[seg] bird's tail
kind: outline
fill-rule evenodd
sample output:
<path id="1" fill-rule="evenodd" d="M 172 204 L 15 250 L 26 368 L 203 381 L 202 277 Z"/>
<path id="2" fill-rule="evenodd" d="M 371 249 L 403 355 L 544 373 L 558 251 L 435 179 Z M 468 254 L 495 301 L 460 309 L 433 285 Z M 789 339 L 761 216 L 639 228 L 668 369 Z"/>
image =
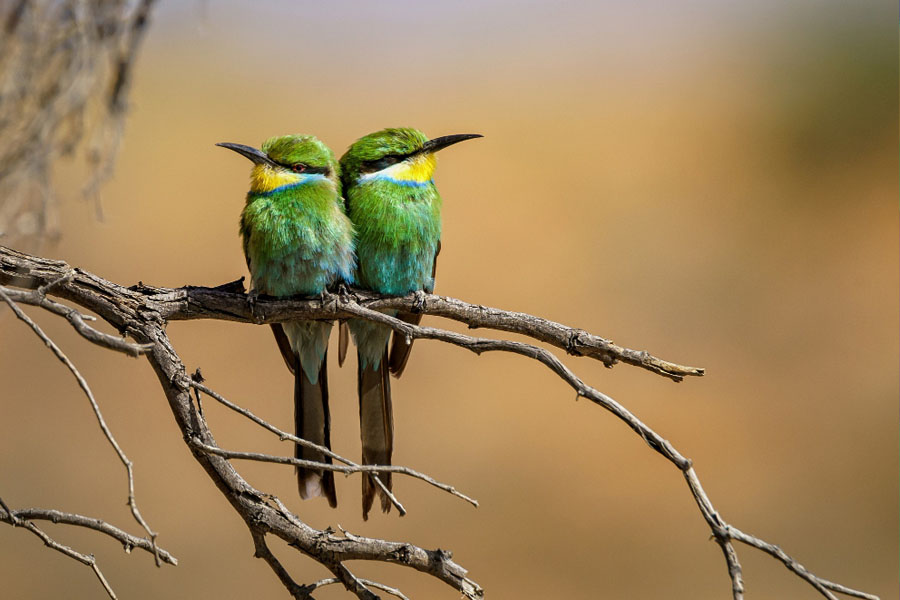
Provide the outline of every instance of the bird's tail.
<path id="1" fill-rule="evenodd" d="M 389 370 L 391 374 L 398 378 L 401 376 L 405 368 L 411 352 L 413 340 L 394 330 L 392 334 L 392 339 L 389 354 Z M 418 313 L 400 313 L 396 315 L 400 320 L 413 325 L 419 325 L 424 314 Z"/>
<path id="2" fill-rule="evenodd" d="M 363 366 L 364 362 L 360 356 L 358 371 L 358 388 L 360 411 L 360 424 L 362 447 L 362 463 L 370 465 L 390 465 L 393 445 L 393 423 L 387 345 L 377 367 L 370 363 Z M 368 513 L 373 503 L 377 486 L 370 475 L 363 473 L 362 484 L 362 500 L 363 518 L 367 519 Z M 391 501 L 384 491 L 379 489 L 382 510 L 387 513 L 391 507 Z M 391 473 L 378 473 L 379 480 L 391 491 Z"/>
<path id="3" fill-rule="evenodd" d="M 330 449 L 330 418 L 328 400 L 327 369 L 327 354 L 322 361 L 317 381 L 314 385 L 300 366 L 299 357 L 296 361 L 295 376 L 295 428 L 297 436 Z M 330 507 L 336 507 L 337 503 L 333 472 L 301 467 L 297 467 L 298 484 L 300 496 L 304 499 L 321 496 L 327 497 Z M 295 456 L 299 459 L 321 462 L 332 464 L 332 459 L 319 451 L 296 445 Z"/>

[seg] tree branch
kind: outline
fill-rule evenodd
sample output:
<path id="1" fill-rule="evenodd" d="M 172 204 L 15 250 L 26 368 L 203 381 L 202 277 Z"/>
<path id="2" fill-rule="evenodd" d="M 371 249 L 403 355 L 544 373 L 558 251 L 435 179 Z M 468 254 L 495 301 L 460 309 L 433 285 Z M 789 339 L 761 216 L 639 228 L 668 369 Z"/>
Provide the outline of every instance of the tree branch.
<path id="1" fill-rule="evenodd" d="M 3 290 L 7 297 L 16 303 L 37 306 L 67 319 L 76 331 L 83 337 L 89 341 L 105 348 L 118 351 L 134 357 L 140 356 L 149 350 L 150 346 L 130 343 L 122 338 L 102 332 L 88 325 L 85 321 L 94 319 L 82 314 L 74 309 L 53 301 L 46 297 L 46 291 L 55 284 L 51 284 L 32 291 L 26 291 L 7 288 Z"/>
<path id="2" fill-rule="evenodd" d="M 0 287 L 0 298 L 8 304 L 18 319 L 26 323 L 54 354 L 69 370 L 75 378 L 88 399 L 102 432 L 126 469 L 128 490 L 127 503 L 135 520 L 147 532 L 153 547 L 156 566 L 160 567 L 160 558 L 157 551 L 156 542 L 157 533 L 152 531 L 138 509 L 134 489 L 133 464 L 121 448 L 105 421 L 95 398 L 87 382 L 72 362 L 62 351 L 43 331 L 37 324 L 20 309 L 2 287 Z M 66 277 L 62 276 L 43 288 L 39 292 L 54 286 Z M 93 340 L 100 345 L 105 346 L 102 335 Z"/>
<path id="3" fill-rule="evenodd" d="M 506 351 L 534 359 L 553 371 L 581 396 L 590 400 L 617 416 L 655 450 L 681 471 L 703 517 L 724 554 L 735 600 L 743 598 L 742 572 L 733 540 L 748 544 L 770 554 L 829 599 L 834 591 L 868 599 L 876 597 L 818 578 L 777 547 L 740 531 L 722 519 L 703 489 L 690 460 L 616 400 L 589 386 L 549 351 L 530 343 L 474 337 L 431 327 L 415 326 L 378 311 L 389 308 L 450 318 L 476 328 L 487 328 L 517 333 L 575 354 L 599 359 L 607 366 L 623 361 L 677 381 L 686 376 L 701 376 L 704 369 L 683 366 L 616 345 L 599 336 L 529 315 L 483 307 L 440 296 L 417 294 L 396 298 L 356 291 L 326 295 L 314 300 L 260 298 L 251 304 L 239 282 L 213 288 L 159 288 L 139 284 L 128 289 L 61 262 L 30 256 L 0 247 L 0 284 L 36 289 L 55 281 L 51 293 L 94 312 L 148 350 L 146 356 L 156 372 L 177 423 L 192 454 L 247 524 L 253 537 L 257 556 L 265 560 L 294 597 L 305 597 L 329 579 L 306 586 L 296 585 L 265 544 L 265 535 L 273 534 L 329 569 L 344 587 L 359 598 L 375 598 L 369 587 L 385 590 L 384 586 L 356 578 L 343 563 L 354 559 L 397 563 L 430 574 L 471 598 L 482 598 L 483 592 L 445 550 L 428 551 L 409 544 L 316 530 L 304 524 L 275 497 L 252 488 L 231 465 L 226 458 L 246 458 L 297 465 L 297 459 L 219 449 L 190 394 L 192 389 L 212 392 L 190 378 L 162 328 L 168 321 L 205 318 L 255 323 L 273 323 L 299 319 L 324 319 L 360 318 L 385 324 L 406 337 L 438 340 L 477 352 Z M 236 410 L 286 440 L 289 434 L 269 425 L 245 409 Z M 332 470 L 364 470 L 350 464 Z"/>
<path id="4" fill-rule="evenodd" d="M 58 524 L 70 525 L 87 528 L 104 534 L 122 543 L 126 552 L 130 553 L 132 548 L 138 548 L 153 554 L 154 550 L 151 540 L 130 534 L 100 519 L 94 518 L 72 513 L 67 513 L 52 509 L 27 508 L 9 511 L 5 506 L 0 513 L 0 521 L 18 526 L 22 520 L 43 520 Z M 159 556 L 163 562 L 176 566 L 179 561 L 167 551 L 161 548 L 157 548 Z"/>
<path id="5" fill-rule="evenodd" d="M 8 523 L 15 527 L 23 527 L 43 541 L 46 546 L 90 567 L 100 582 L 107 594 L 112 600 L 116 600 L 117 596 L 103 574 L 92 555 L 86 555 L 56 541 L 47 534 L 31 521 L 20 519 L 17 515 L 16 511 L 12 511 L 0 497 L 0 507 L 3 511 L 0 515 L 0 520 Z"/>
<path id="6" fill-rule="evenodd" d="M 205 452 L 229 459 L 251 460 L 261 462 L 291 465 L 313 469 L 327 470 L 346 474 L 357 473 L 396 473 L 410 475 L 464 500 L 477 507 L 477 501 L 459 492 L 452 486 L 438 482 L 428 476 L 403 466 L 363 465 L 352 464 L 344 466 L 284 456 L 278 456 L 261 453 L 227 450 L 214 446 L 206 444 L 195 438 L 190 441 L 193 446 Z"/>
<path id="7" fill-rule="evenodd" d="M 328 463 L 319 463 L 312 461 L 303 461 L 297 462 L 298 459 L 288 459 L 288 464 L 297 464 L 304 463 L 313 468 L 344 472 L 344 473 L 367 472 L 374 474 L 372 478 L 380 486 L 400 512 L 401 516 L 406 515 L 406 510 L 376 475 L 380 472 L 389 472 L 407 475 L 421 480 L 460 498 L 477 507 L 479 502 L 460 492 L 452 486 L 438 482 L 429 476 L 425 474 L 403 466 L 382 466 L 368 465 L 362 466 L 333 452 L 331 449 L 297 437 L 274 426 L 255 415 L 250 411 L 229 401 L 216 392 L 196 381 L 196 377 L 192 377 L 191 385 L 229 408 L 242 415 L 278 436 L 283 441 L 289 441 L 313 449 L 347 465 L 350 469 L 344 469 Z M 209 447 L 209 451 L 225 456 L 219 448 L 213 449 Z M 266 455 L 265 462 L 285 462 L 280 460 L 268 460 L 270 456 Z M 241 456 L 231 456 L 231 458 L 249 458 Z"/>

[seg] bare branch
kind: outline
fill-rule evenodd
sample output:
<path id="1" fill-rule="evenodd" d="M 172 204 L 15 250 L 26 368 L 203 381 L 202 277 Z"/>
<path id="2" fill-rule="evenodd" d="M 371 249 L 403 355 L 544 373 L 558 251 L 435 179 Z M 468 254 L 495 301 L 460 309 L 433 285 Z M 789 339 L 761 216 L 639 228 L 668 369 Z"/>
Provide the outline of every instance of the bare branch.
<path id="1" fill-rule="evenodd" d="M 339 578 L 331 578 L 323 579 L 308 585 L 298 585 L 267 546 L 264 535 L 257 532 L 252 532 L 255 548 L 255 557 L 265 560 L 291 595 L 297 599 L 312 599 L 311 593 L 324 586 L 343 583 Z M 397 589 L 366 579 L 356 578 L 362 585 L 385 591 L 403 600 L 410 600 Z M 275 498 L 275 502 L 281 503 Z"/>
<path id="2" fill-rule="evenodd" d="M 361 579 L 358 580 L 367 586 L 382 590 L 402 600 L 408 600 L 410 599 L 397 589 L 373 581 L 359 578 Z M 341 582 L 337 579 L 333 578 L 327 578 L 314 583 L 309 586 L 314 589 Z"/>
<path id="3" fill-rule="evenodd" d="M 5 521 L 14 525 L 20 525 L 19 520 L 43 520 L 58 524 L 70 525 L 87 528 L 105 534 L 123 544 L 125 551 L 129 554 L 134 547 L 153 553 L 153 544 L 149 539 L 135 536 L 124 531 L 100 519 L 94 518 L 72 513 L 67 513 L 52 509 L 25 508 L 12 511 L 8 511 L 6 507 L 0 504 L 3 509 L 0 513 L 0 521 Z M 178 563 L 177 559 L 164 549 L 158 548 L 159 555 L 163 562 L 176 566 Z"/>
<path id="4" fill-rule="evenodd" d="M 128 504 L 135 519 L 147 533 L 150 538 L 153 548 L 156 565 L 160 567 L 160 559 L 156 545 L 157 533 L 153 532 L 142 516 L 137 506 L 134 489 L 133 464 L 121 448 L 107 425 L 93 394 L 87 382 L 72 362 L 32 319 L 23 312 L 4 290 L 0 288 L 0 298 L 8 304 L 18 318 L 29 326 L 62 363 L 63 362 L 75 378 L 88 399 L 102 431 L 126 469 L 128 485 Z M 98 571 L 98 575 L 102 580 L 102 575 Z"/>
<path id="5" fill-rule="evenodd" d="M 87 340 L 100 346 L 136 357 L 140 356 L 148 351 L 150 346 L 130 343 L 121 338 L 100 331 L 88 325 L 85 321 L 87 317 L 74 309 L 48 299 L 45 295 L 50 286 L 45 286 L 33 291 L 24 291 L 0 286 L 0 288 L 9 298 L 17 303 L 38 306 L 67 319 L 78 333 Z"/>
<path id="6" fill-rule="evenodd" d="M 335 320 L 353 316 L 346 306 L 355 305 L 373 309 L 394 309 L 443 317 L 464 323 L 473 328 L 485 328 L 517 333 L 554 346 L 572 354 L 593 357 L 610 367 L 618 361 L 640 367 L 679 382 L 686 376 L 703 376 L 705 369 L 680 365 L 656 357 L 646 352 L 620 347 L 601 337 L 535 316 L 466 303 L 460 300 L 429 294 L 412 294 L 401 297 L 386 297 L 362 290 L 353 290 L 347 295 L 325 293 L 321 299 L 285 299 L 260 297 L 251 305 L 246 294 L 233 291 L 244 287 L 238 281 L 213 288 L 190 286 L 175 289 L 138 285 L 125 288 L 80 269 L 73 269 L 63 262 L 44 259 L 5 248 L 0 253 L 0 283 L 33 289 L 59 278 L 62 273 L 72 272 L 72 279 L 58 291 L 60 296 L 80 304 L 80 300 L 103 303 L 114 312 L 108 318 L 119 330 L 126 326 L 126 313 L 119 309 L 139 310 L 141 315 L 161 322 L 198 319 L 217 319 L 261 324 L 303 319 Z M 104 297 L 115 298 L 126 306 L 104 303 Z"/>
<path id="7" fill-rule="evenodd" d="M 314 450 L 350 466 L 359 466 L 353 462 L 338 455 L 328 448 L 290 434 L 261 419 L 248 410 L 229 401 L 221 395 L 200 383 L 195 375 L 191 377 L 190 385 L 199 392 L 201 391 L 232 410 L 242 415 L 278 436 L 283 441 L 288 440 Z M 400 516 L 404 516 L 408 513 L 405 508 L 391 491 L 384 484 L 377 475 L 373 474 L 372 479 L 381 489 L 397 509 Z"/>
<path id="8" fill-rule="evenodd" d="M 346 468 L 331 464 L 286 457 L 278 457 L 264 454 L 227 451 L 217 447 L 207 446 L 197 441 L 198 446 L 205 451 L 214 453 L 224 457 L 294 465 L 317 469 L 329 470 L 347 474 L 360 472 L 375 473 L 385 472 L 403 474 L 420 480 L 460 498 L 477 507 L 478 502 L 449 485 L 438 482 L 429 476 L 404 466 L 359 465 L 335 453 L 326 447 L 318 445 L 281 430 L 258 417 L 249 411 L 232 403 L 204 385 L 191 380 L 190 385 L 277 435 L 283 440 L 290 441 L 316 450 L 346 465 Z M 407 513 L 395 498 L 391 499 L 402 513 Z M 394 496 L 385 488 L 390 497 Z M 372 478 L 379 481 L 376 476 Z"/>
<path id="9" fill-rule="evenodd" d="M 16 516 L 16 511 L 12 511 L 1 498 L 0 507 L 4 512 L 0 514 L 0 521 L 8 523 L 15 527 L 22 527 L 41 539 L 46 546 L 90 567 L 100 582 L 107 594 L 112 600 L 116 600 L 117 596 L 103 574 L 92 555 L 86 555 L 56 541 L 29 520 L 24 520 Z"/>
<path id="10" fill-rule="evenodd" d="M 470 328 L 485 328 L 521 334 L 558 347 L 575 356 L 588 356 L 602 361 L 609 368 L 619 361 L 642 368 L 679 382 L 686 376 L 701 376 L 705 374 L 704 368 L 684 366 L 658 358 L 645 351 L 632 350 L 617 345 L 613 342 L 585 331 L 525 313 L 508 311 L 468 303 L 457 299 L 425 293 L 419 299 L 422 304 L 412 306 L 413 311 L 448 318 L 465 324 Z M 367 308 L 376 309 L 391 308 L 410 309 L 408 302 L 405 298 L 399 301 L 395 298 L 379 298 L 366 304 Z"/>
<path id="11" fill-rule="evenodd" d="M 264 559 L 291 595 L 298 600 L 311 598 L 308 587 L 297 584 L 280 562 L 272 553 L 265 541 L 265 534 L 255 530 L 251 530 L 255 548 L 254 557 Z"/>
<path id="12" fill-rule="evenodd" d="M 327 470 L 346 474 L 357 473 L 397 473 L 411 476 L 424 481 L 438 488 L 462 499 L 477 507 L 477 501 L 459 492 L 451 486 L 436 481 L 426 475 L 414 471 L 406 467 L 393 465 L 350 465 L 344 466 L 283 456 L 278 456 L 261 453 L 238 451 L 230 451 L 214 446 L 204 444 L 195 438 L 190 443 L 203 451 L 230 459 L 249 460 L 279 464 L 288 464 L 313 469 Z"/>
<path id="13" fill-rule="evenodd" d="M 158 307 L 161 317 L 168 321 L 201 318 L 211 318 L 263 323 L 281 322 L 301 318 L 345 318 L 352 315 L 349 306 L 356 305 L 378 310 L 393 309 L 448 318 L 465 324 L 472 328 L 485 328 L 521 334 L 552 345 L 574 355 L 595 358 L 611 368 L 618 361 L 643 368 L 676 381 L 681 381 L 686 376 L 701 376 L 706 372 L 703 368 L 684 366 L 658 358 L 645 351 L 633 350 L 616 345 L 611 341 L 584 331 L 531 315 L 471 304 L 460 300 L 431 294 L 411 294 L 400 297 L 388 297 L 353 288 L 348 295 L 325 294 L 322 300 L 308 300 L 260 298 L 251 307 L 243 294 L 225 293 L 215 288 L 188 287 L 176 289 L 140 287 Z"/>
<path id="14" fill-rule="evenodd" d="M 807 582 L 829 600 L 836 600 L 835 596 L 831 594 L 831 590 L 848 595 L 869 600 L 878 600 L 878 597 L 825 580 L 812 574 L 803 566 L 777 546 L 764 541 L 754 536 L 745 533 L 732 526 L 727 525 L 727 534 L 730 538 L 759 549 L 779 560 L 791 571 Z"/>
<path id="15" fill-rule="evenodd" d="M 154 288 L 141 284 L 128 289 L 61 262 L 29 256 L 0 247 L 0 283 L 37 289 L 72 273 L 55 284 L 51 292 L 93 312 L 151 349 L 146 356 L 156 372 L 182 434 L 194 456 L 244 520 L 254 537 L 258 557 L 264 558 L 295 597 L 305 597 L 322 582 L 303 587 L 293 582 L 264 544 L 264 535 L 273 534 L 329 569 L 337 582 L 362 599 L 374 597 L 367 581 L 356 578 L 343 563 L 350 560 L 389 561 L 425 572 L 448 584 L 470 599 L 482 598 L 483 592 L 445 550 L 429 551 L 409 544 L 316 530 L 304 524 L 275 497 L 252 488 L 228 462 L 231 457 L 289 464 L 304 462 L 290 458 L 220 449 L 191 398 L 191 390 L 200 390 L 222 402 L 209 389 L 192 382 L 163 329 L 168 320 L 207 318 L 258 323 L 274 323 L 297 319 L 359 318 L 387 325 L 410 339 L 435 339 L 480 353 L 491 351 L 510 352 L 534 359 L 553 371 L 577 393 L 614 414 L 683 473 L 693 497 L 714 538 L 723 551 L 735 600 L 743 598 L 742 572 L 733 540 L 767 551 L 829 599 L 835 591 L 870 600 L 876 597 L 815 577 L 776 546 L 743 533 L 723 520 L 703 489 L 690 460 L 618 402 L 586 384 L 548 350 L 525 342 L 478 338 L 431 327 L 415 326 L 378 311 L 386 308 L 437 315 L 480 327 L 509 331 L 560 347 L 571 353 L 592 356 L 611 366 L 616 361 L 627 362 L 678 381 L 686 375 L 702 375 L 704 370 L 672 364 L 647 354 L 618 347 L 605 339 L 532 316 L 486 308 L 426 294 L 391 299 L 371 294 L 328 294 L 318 300 L 286 300 L 259 298 L 252 306 L 245 295 L 232 291 L 236 284 L 214 288 Z M 303 443 L 226 400 L 223 403 L 286 440 Z M 321 468 L 345 472 L 385 468 L 309 463 Z"/>

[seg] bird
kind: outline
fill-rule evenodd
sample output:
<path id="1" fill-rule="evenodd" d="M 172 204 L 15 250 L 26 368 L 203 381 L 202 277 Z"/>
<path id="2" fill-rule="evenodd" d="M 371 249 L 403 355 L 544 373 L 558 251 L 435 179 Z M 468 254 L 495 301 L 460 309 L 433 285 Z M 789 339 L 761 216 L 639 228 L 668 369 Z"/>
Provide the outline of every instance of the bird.
<path id="1" fill-rule="evenodd" d="M 362 288 L 391 295 L 433 291 L 436 262 L 441 245 L 441 198 L 432 179 L 436 164 L 436 152 L 457 143 L 482 136 L 478 134 L 456 134 L 429 139 L 422 131 L 411 128 L 387 128 L 360 138 L 350 146 L 340 161 L 347 213 L 355 227 L 357 258 L 356 284 Z M 357 346 L 358 366 L 358 388 L 363 464 L 390 465 L 393 446 L 393 420 L 389 373 L 399 376 L 405 367 L 412 343 L 403 336 L 395 335 L 389 351 L 390 328 L 385 325 L 352 318 L 347 324 Z M 367 519 L 377 491 L 371 478 L 364 474 L 362 482 L 362 500 L 363 518 Z M 399 314 L 391 310 L 391 314 L 415 324 L 421 320 L 421 314 Z M 382 511 L 389 512 L 392 503 L 384 490 L 379 490 Z M 390 472 L 378 475 L 387 489 L 391 489 Z"/>
<path id="2" fill-rule="evenodd" d="M 322 294 L 330 285 L 352 284 L 355 270 L 354 229 L 346 214 L 341 192 L 340 167 L 332 151 L 313 135 L 294 134 L 268 138 L 259 149 L 236 143 L 217 143 L 251 160 L 250 188 L 240 218 L 239 230 L 252 283 L 251 298 L 261 295 L 280 297 L 297 295 L 314 296 Z M 330 421 L 327 378 L 327 348 L 332 322 L 298 320 L 270 325 L 284 361 L 294 376 L 295 429 L 298 437 L 330 449 Z M 325 497 L 332 508 L 338 506 L 332 471 L 297 466 L 299 495 L 303 498 Z M 331 463 L 331 458 L 320 451 L 297 445 L 294 454 L 299 459 Z"/>

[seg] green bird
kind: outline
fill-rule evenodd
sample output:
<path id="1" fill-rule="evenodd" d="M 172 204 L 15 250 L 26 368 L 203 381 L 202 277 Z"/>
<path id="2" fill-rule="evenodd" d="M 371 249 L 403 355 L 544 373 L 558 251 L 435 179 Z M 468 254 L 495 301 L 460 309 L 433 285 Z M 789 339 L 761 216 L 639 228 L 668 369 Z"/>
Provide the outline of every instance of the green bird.
<path id="1" fill-rule="evenodd" d="M 476 134 L 450 135 L 429 140 L 421 131 L 409 128 L 388 128 L 361 138 L 351 145 L 340 161 L 348 215 L 356 228 L 358 265 L 356 280 L 361 287 L 385 294 L 402 295 L 417 291 L 432 292 L 434 285 L 435 266 L 441 239 L 441 198 L 432 179 L 436 164 L 435 152 L 459 142 L 483 136 Z M 349 328 L 357 345 L 358 361 L 358 386 L 363 464 L 390 465 L 393 446 L 393 424 L 389 372 L 398 377 L 403 371 L 412 346 L 403 336 L 395 336 L 389 353 L 388 346 L 392 330 L 387 326 L 357 319 L 349 321 Z M 374 501 L 375 485 L 371 477 L 364 475 L 362 482 L 362 507 L 365 520 Z M 389 512 L 391 504 L 386 494 L 379 489 L 382 511 Z M 408 322 L 419 323 L 422 315 L 399 315 Z M 391 488 L 390 473 L 378 476 L 387 488 Z"/>
<path id="2" fill-rule="evenodd" d="M 312 135 L 288 135 L 268 139 L 259 150 L 245 145 L 229 143 L 216 144 L 241 154 L 253 162 L 250 187 L 240 221 L 243 249 L 251 275 L 253 293 L 273 296 L 318 295 L 335 283 L 352 283 L 355 264 L 353 227 L 345 212 L 341 194 L 340 167 L 331 150 Z M 271 326 L 287 367 L 294 375 L 295 426 L 298 437 L 330 448 L 330 423 L 327 382 L 327 348 L 332 322 L 299 320 Z M 333 472 L 297 467 L 299 493 L 303 499 L 324 496 L 333 508 L 337 503 Z M 330 463 L 332 459 L 320 452 L 296 445 L 295 456 L 301 459 Z"/>

